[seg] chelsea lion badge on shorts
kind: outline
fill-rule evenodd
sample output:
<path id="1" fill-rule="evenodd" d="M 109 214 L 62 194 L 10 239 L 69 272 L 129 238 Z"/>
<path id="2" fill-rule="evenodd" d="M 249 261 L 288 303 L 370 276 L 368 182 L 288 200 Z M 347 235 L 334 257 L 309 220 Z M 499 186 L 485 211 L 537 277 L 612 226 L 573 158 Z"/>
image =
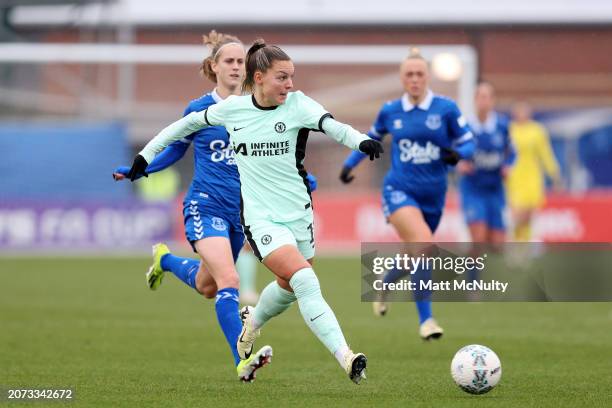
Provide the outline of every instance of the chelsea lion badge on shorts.
<path id="1" fill-rule="evenodd" d="M 262 236 L 261 241 L 263 245 L 267 245 L 271 243 L 272 239 L 272 238 L 269 234 L 265 234 L 267 235 Z"/>
<path id="2" fill-rule="evenodd" d="M 212 217 L 211 220 L 211 227 L 218 231 L 224 231 L 228 228 L 227 227 L 223 219 L 216 217 Z"/>

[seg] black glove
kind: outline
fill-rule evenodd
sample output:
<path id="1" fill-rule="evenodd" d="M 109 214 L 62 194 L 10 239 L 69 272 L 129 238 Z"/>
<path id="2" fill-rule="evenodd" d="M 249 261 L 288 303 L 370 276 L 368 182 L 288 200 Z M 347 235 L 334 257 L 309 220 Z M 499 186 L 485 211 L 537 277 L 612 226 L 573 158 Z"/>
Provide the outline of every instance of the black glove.
<path id="1" fill-rule="evenodd" d="M 350 175 L 352 168 L 347 166 L 344 166 L 341 172 L 339 177 L 341 181 L 345 184 L 347 184 L 351 182 L 354 178 L 354 176 Z"/>
<path id="2" fill-rule="evenodd" d="M 135 157 L 132 166 L 127 175 L 127 176 L 132 182 L 141 176 L 149 177 L 146 171 L 148 164 L 144 157 L 139 154 Z"/>
<path id="3" fill-rule="evenodd" d="M 442 148 L 442 153 L 441 157 L 442 161 L 449 165 L 453 166 L 457 164 L 461 159 L 461 158 L 458 152 L 452 149 L 444 148 Z"/>
<path id="4" fill-rule="evenodd" d="M 382 144 L 379 141 L 371 140 L 366 140 L 362 141 L 359 145 L 359 150 L 364 153 L 369 155 L 371 162 L 375 158 L 379 158 L 380 154 L 384 152 Z"/>

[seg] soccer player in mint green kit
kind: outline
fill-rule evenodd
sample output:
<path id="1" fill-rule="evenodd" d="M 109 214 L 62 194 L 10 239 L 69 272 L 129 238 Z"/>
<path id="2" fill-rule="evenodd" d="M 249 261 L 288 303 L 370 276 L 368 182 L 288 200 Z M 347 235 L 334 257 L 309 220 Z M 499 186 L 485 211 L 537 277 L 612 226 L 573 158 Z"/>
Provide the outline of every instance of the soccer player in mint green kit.
<path id="1" fill-rule="evenodd" d="M 128 177 L 136 177 L 146 170 L 147 164 L 168 144 L 200 129 L 210 126 L 224 126 L 229 133 L 240 175 L 241 187 L 241 219 L 245 234 L 255 254 L 276 277 L 262 292 L 255 308 L 246 307 L 241 311 L 243 328 L 236 347 L 241 358 L 249 358 L 261 328 L 268 320 L 284 311 L 297 300 L 301 314 L 311 330 L 335 357 L 353 382 L 358 383 L 364 378 L 367 359 L 364 354 L 350 351 L 334 313 L 323 298 L 318 280 L 311 266 L 315 251 L 313 215 L 309 186 L 303 164 L 307 139 L 309 131 L 320 131 L 352 149 L 368 154 L 372 160 L 384 151 L 380 143 L 337 121 L 319 104 L 300 92 L 290 92 L 293 87 L 294 66 L 288 55 L 278 47 L 267 45 L 259 39 L 248 51 L 246 61 L 246 77 L 242 88 L 253 95 L 231 96 L 201 112 L 194 112 L 164 129 L 136 156 Z"/>
<path id="2" fill-rule="evenodd" d="M 165 169 L 182 158 L 191 144 L 194 150 L 194 176 L 183 203 L 183 209 L 186 238 L 200 259 L 183 258 L 170 253 L 168 248 L 163 242 L 153 246 L 154 261 L 146 276 L 149 289 L 156 290 L 161 284 L 166 272 L 170 272 L 187 285 L 205 297 L 215 299 L 215 311 L 219 325 L 231 350 L 238 377 L 241 381 L 250 382 L 255 379 L 256 371 L 270 362 L 273 350 L 270 346 L 264 346 L 248 359 L 240 359 L 236 346 L 242 327 L 239 311 L 239 279 L 234 263 L 245 241 L 239 215 L 240 187 L 239 177 L 227 131 L 224 127 L 217 126 L 204 129 L 192 133 L 173 143 L 151 162 L 145 172 L 152 173 Z M 210 48 L 210 55 L 204 59 L 200 68 L 201 74 L 217 85 L 214 90 L 190 102 L 184 115 L 206 109 L 231 95 L 240 95 L 245 72 L 245 48 L 237 37 L 212 30 L 204 39 L 204 44 Z M 118 167 L 113 175 L 116 180 L 120 180 L 129 174 L 130 167 Z"/>

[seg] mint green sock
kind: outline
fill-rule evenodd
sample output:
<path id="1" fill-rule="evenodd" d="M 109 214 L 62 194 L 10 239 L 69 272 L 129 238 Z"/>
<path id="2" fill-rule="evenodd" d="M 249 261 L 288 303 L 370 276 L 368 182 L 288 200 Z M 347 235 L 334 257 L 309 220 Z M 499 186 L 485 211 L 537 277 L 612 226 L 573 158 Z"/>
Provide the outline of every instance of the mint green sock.
<path id="1" fill-rule="evenodd" d="M 261 328 L 267 321 L 283 312 L 296 301 L 296 296 L 291 292 L 280 287 L 276 281 L 273 281 L 265 287 L 260 296 L 257 304 L 253 312 L 253 315 L 255 328 Z"/>
<path id="2" fill-rule="evenodd" d="M 250 251 L 243 250 L 239 255 L 236 264 L 236 268 L 239 275 L 240 283 L 240 293 L 249 292 L 256 292 L 256 287 L 255 282 L 256 278 L 257 266 L 258 261 L 254 254 Z"/>
<path id="3" fill-rule="evenodd" d="M 332 354 L 338 350 L 347 347 L 345 339 L 335 315 L 322 296 L 318 279 L 311 268 L 304 268 L 295 273 L 289 282 L 297 298 L 300 311 L 307 325 Z"/>

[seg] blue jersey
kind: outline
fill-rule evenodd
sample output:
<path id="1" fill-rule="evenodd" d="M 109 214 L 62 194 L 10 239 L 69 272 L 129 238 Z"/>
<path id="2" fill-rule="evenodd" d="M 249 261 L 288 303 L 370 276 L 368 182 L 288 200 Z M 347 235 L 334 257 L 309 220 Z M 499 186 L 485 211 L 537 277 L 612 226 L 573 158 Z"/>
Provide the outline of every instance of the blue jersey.
<path id="1" fill-rule="evenodd" d="M 424 100 L 417 106 L 412 105 L 407 96 L 386 103 L 381 109 L 376 120 L 369 133 L 370 137 L 380 140 L 387 134 L 392 134 L 392 165 L 385 179 L 385 183 L 390 183 L 397 186 L 416 187 L 422 186 L 435 187 L 445 191 L 447 180 L 447 164 L 441 160 L 442 148 L 455 149 L 460 145 L 471 141 L 472 135 L 463 116 L 460 112 L 455 102 L 448 98 L 436 95 L 429 90 Z"/>
<path id="2" fill-rule="evenodd" d="M 506 118 L 494 112 L 492 112 L 484 123 L 480 123 L 477 118 L 470 120 L 469 125 L 474 135 L 476 144 L 476 148 L 473 159 L 474 169 L 474 173 L 463 176 L 461 181 L 462 185 L 468 185 L 472 187 L 490 189 L 501 189 L 503 185 L 502 173 L 501 170 L 504 165 L 511 165 L 515 155 L 512 145 L 509 133 L 509 123 Z"/>
<path id="3" fill-rule="evenodd" d="M 226 129 L 220 126 L 213 126 L 196 132 L 175 143 L 182 143 L 193 144 L 195 165 L 193 179 L 184 200 L 186 204 L 193 200 L 197 200 L 204 209 L 219 214 L 226 214 L 237 216 L 240 212 L 240 184 L 239 175 L 234 157 L 234 152 L 229 145 L 229 135 Z M 186 115 L 195 111 L 201 111 L 222 100 L 215 91 L 214 91 L 190 102 L 184 113 Z"/>

